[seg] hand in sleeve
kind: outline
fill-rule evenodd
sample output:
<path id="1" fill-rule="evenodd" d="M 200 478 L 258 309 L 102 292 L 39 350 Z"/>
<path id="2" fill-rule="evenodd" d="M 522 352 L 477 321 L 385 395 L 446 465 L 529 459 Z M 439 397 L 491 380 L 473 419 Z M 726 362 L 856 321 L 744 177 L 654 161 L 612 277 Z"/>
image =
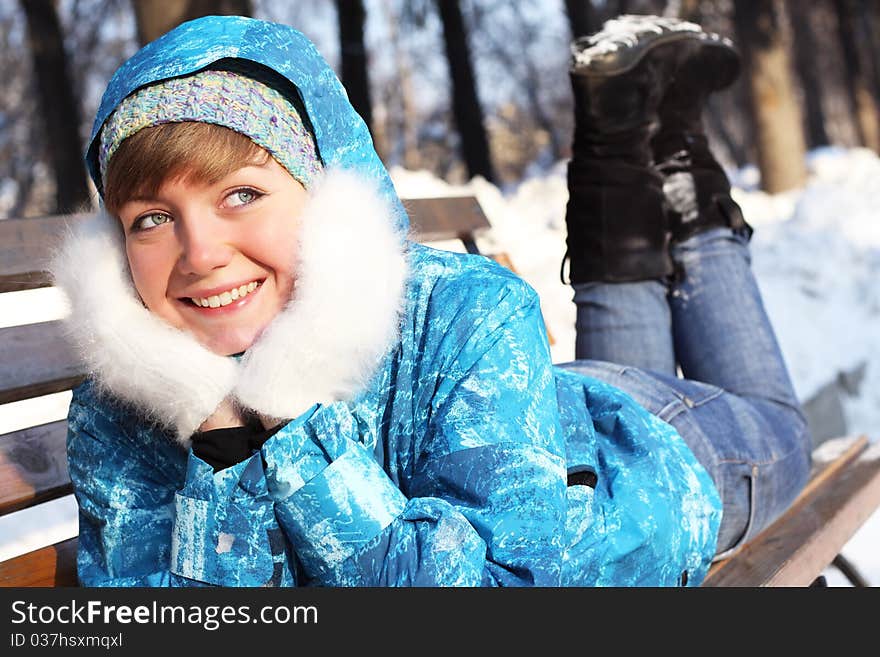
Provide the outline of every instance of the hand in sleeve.
<path id="1" fill-rule="evenodd" d="M 75 392 L 69 419 L 68 452 L 70 472 L 80 510 L 78 569 L 81 584 L 88 586 L 140 586 L 257 585 L 294 583 L 285 560 L 284 541 L 273 515 L 272 502 L 266 493 L 259 455 L 224 470 L 216 476 L 210 465 L 156 433 L 138 434 L 147 429 L 127 426 L 107 416 L 87 389 Z"/>
<path id="2" fill-rule="evenodd" d="M 513 279 L 501 289 L 489 286 L 463 298 L 461 289 L 439 290 L 433 301 L 449 310 L 449 304 L 459 303 L 458 312 L 445 313 L 454 323 L 432 322 L 421 344 L 428 346 L 414 373 L 432 393 L 412 402 L 417 426 L 410 444 L 416 454 L 410 478 L 394 482 L 361 442 L 357 423 L 343 403 L 314 408 L 310 418 L 286 427 L 264 447 L 270 495 L 274 498 L 277 517 L 312 583 L 371 586 L 402 585 L 453 586 L 558 584 L 565 519 L 565 468 L 550 358 L 537 297 L 526 285 Z"/>

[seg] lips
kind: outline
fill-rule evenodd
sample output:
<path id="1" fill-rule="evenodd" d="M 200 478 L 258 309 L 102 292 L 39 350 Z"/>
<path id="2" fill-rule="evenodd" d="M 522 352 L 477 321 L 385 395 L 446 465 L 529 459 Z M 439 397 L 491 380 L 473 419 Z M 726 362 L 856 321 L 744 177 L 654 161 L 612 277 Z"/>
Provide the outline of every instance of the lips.
<path id="1" fill-rule="evenodd" d="M 216 308 L 226 306 L 239 299 L 244 298 L 254 291 L 259 287 L 260 283 L 256 281 L 236 287 L 231 288 L 220 293 L 202 297 L 190 297 L 190 300 L 194 305 L 205 308 Z"/>

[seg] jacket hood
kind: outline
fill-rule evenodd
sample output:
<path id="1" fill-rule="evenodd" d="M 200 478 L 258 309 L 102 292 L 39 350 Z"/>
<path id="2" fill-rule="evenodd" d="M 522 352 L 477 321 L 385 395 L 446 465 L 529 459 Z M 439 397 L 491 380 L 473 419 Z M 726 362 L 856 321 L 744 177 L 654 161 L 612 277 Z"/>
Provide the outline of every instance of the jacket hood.
<path id="1" fill-rule="evenodd" d="M 319 155 L 326 168 L 353 169 L 363 178 L 375 181 L 379 192 L 392 207 L 392 219 L 404 231 L 410 226 L 406 213 L 396 194 L 387 171 L 375 151 L 368 128 L 351 105 L 344 88 L 333 71 L 311 42 L 300 32 L 289 26 L 238 16 L 208 16 L 184 23 L 142 48 L 118 69 L 107 86 L 97 113 L 86 154 L 87 167 L 97 188 L 103 195 L 98 159 L 100 130 L 122 100 L 139 89 L 169 78 L 186 76 L 207 68 L 231 68 L 277 87 L 273 80 L 288 81 L 297 97 L 297 109 L 306 111 L 303 119 L 312 129 Z M 283 94 L 292 90 L 279 88 Z"/>
<path id="2" fill-rule="evenodd" d="M 185 76 L 209 67 L 233 70 L 271 85 L 291 100 L 312 132 L 325 170 L 309 191 L 310 199 L 302 212 L 298 267 L 292 298 L 240 360 L 211 353 L 188 333 L 172 327 L 145 309 L 132 283 L 119 223 L 104 212 L 75 228 L 62 245 L 49 269 L 70 301 L 71 315 L 66 324 L 69 338 L 91 379 L 103 390 L 137 407 L 145 416 L 172 431 L 183 444 L 224 398 L 234 398 L 239 404 L 271 418 L 292 419 L 315 404 L 351 400 L 363 391 L 397 338 L 399 315 L 405 294 L 408 218 L 385 168 L 375 152 L 368 129 L 349 102 L 342 84 L 308 39 L 291 27 L 236 16 L 210 16 L 185 23 L 141 49 L 116 71 L 106 90 L 96 117 L 86 158 L 95 185 L 102 190 L 97 155 L 102 127 L 122 100 L 140 88 L 169 78 Z"/>

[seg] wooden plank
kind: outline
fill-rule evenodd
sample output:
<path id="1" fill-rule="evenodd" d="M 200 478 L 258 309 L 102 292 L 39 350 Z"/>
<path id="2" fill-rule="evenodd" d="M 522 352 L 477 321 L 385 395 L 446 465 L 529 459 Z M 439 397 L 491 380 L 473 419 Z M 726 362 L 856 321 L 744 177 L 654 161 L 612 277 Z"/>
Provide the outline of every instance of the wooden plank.
<path id="1" fill-rule="evenodd" d="M 793 508 L 803 499 L 810 495 L 824 482 L 838 473 L 849 464 L 864 450 L 868 443 L 866 436 L 841 438 L 829 442 L 837 443 L 835 455 L 828 456 L 828 449 L 818 449 L 813 452 L 813 464 L 809 480 L 795 501 L 792 505 Z M 726 568 L 735 567 L 741 552 L 722 561 L 717 562 L 711 567 L 703 585 L 709 585 L 719 577 L 722 570 Z M 771 531 L 773 527 L 768 527 L 765 532 Z"/>
<path id="2" fill-rule="evenodd" d="M 83 220 L 88 214 L 8 219 L 0 220 L 0 293 L 4 292 L 35 288 L 51 285 L 48 275 L 43 271 L 49 260 L 52 250 L 57 244 L 68 222 Z"/>
<path id="3" fill-rule="evenodd" d="M 834 558 L 844 545 L 880 505 L 880 444 L 861 450 L 853 459 L 852 449 L 844 452 L 829 470 L 825 469 L 805 493 L 801 495 L 786 513 L 740 551 L 711 572 L 704 582 L 703 586 L 808 586 Z"/>
<path id="4" fill-rule="evenodd" d="M 62 333 L 61 321 L 54 321 L 0 329 L 0 404 L 71 389 L 83 380 L 82 366 L 74 356 Z"/>
<path id="5" fill-rule="evenodd" d="M 789 540 L 797 546 L 794 554 L 767 582 L 766 586 L 808 586 L 833 559 L 855 533 L 880 505 L 880 459 L 876 453 L 869 459 L 866 452 L 841 473 L 832 486 L 814 500 L 805 512 L 822 524 L 820 531 L 814 532 L 800 540 L 796 531 L 792 531 Z"/>
<path id="6" fill-rule="evenodd" d="M 66 225 L 86 219 L 91 213 L 80 213 L 72 215 L 4 219 L 0 221 L 0 293 L 47 286 L 52 283 L 44 270 L 48 262 L 52 251 L 63 233 Z M 471 240 L 491 227 L 476 198 L 471 196 L 409 199 L 401 199 L 410 216 L 414 239 L 421 241 L 435 241 L 447 239 Z"/>
<path id="7" fill-rule="evenodd" d="M 868 438 L 864 435 L 847 439 L 837 439 L 838 446 L 833 446 L 838 451 L 831 459 L 823 455 L 828 451 L 823 448 L 816 449 L 813 454 L 813 467 L 809 481 L 799 496 L 803 498 L 810 495 L 815 491 L 826 484 L 831 478 L 838 476 L 840 472 L 858 457 L 869 444 Z"/>
<path id="8" fill-rule="evenodd" d="M 442 198 L 425 198 L 404 200 L 403 203 L 409 214 L 412 228 L 412 239 L 421 242 L 427 242 L 454 239 L 469 240 L 492 228 L 476 197 L 444 197 Z"/>
<path id="9" fill-rule="evenodd" d="M 77 537 L 31 552 L 0 563 L 0 587 L 72 587 L 78 585 L 76 567 Z"/>
<path id="10" fill-rule="evenodd" d="M 14 432 L 0 436 L 0 516 L 53 499 L 61 497 L 72 492 L 67 465 L 66 448 L 67 422 L 62 420 Z"/>

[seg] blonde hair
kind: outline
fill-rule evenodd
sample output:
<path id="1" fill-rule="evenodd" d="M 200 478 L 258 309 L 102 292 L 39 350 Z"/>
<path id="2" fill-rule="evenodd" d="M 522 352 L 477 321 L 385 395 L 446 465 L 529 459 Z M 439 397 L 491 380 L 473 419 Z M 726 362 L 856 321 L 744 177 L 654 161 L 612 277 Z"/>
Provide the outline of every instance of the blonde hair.
<path id="1" fill-rule="evenodd" d="M 104 187 L 105 208 L 112 214 L 117 214 L 122 205 L 133 198 L 155 195 L 166 180 L 175 179 L 212 184 L 234 171 L 249 164 L 264 164 L 270 154 L 247 136 L 225 127 L 210 123 L 186 122 L 159 124 L 142 130 L 124 140 L 108 164 Z"/>

